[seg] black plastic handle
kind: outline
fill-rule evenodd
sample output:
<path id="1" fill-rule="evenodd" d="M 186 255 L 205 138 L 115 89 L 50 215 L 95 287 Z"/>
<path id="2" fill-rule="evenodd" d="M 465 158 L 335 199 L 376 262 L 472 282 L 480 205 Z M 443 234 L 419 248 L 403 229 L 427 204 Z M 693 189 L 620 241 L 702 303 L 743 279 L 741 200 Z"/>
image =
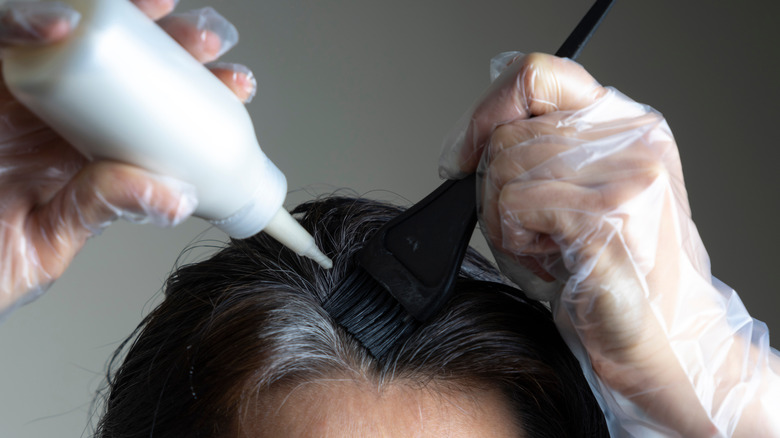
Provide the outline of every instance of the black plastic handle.
<path id="1" fill-rule="evenodd" d="M 462 180 L 445 182 L 429 195 L 406 211 L 383 226 L 358 255 L 358 262 L 401 303 L 409 314 L 422 322 L 433 315 L 449 298 L 453 290 L 453 286 L 476 224 L 476 176 L 472 175 Z"/>
<path id="2" fill-rule="evenodd" d="M 408 313 L 420 321 L 424 321 L 437 312 L 450 298 L 456 278 L 477 221 L 476 194 L 476 175 L 471 175 L 465 179 L 445 182 L 421 201 L 382 227 L 360 252 L 357 257 L 359 264 L 400 302 Z M 597 0 L 578 24 L 557 52 L 556 56 L 576 59 L 613 4 L 615 0 Z"/>

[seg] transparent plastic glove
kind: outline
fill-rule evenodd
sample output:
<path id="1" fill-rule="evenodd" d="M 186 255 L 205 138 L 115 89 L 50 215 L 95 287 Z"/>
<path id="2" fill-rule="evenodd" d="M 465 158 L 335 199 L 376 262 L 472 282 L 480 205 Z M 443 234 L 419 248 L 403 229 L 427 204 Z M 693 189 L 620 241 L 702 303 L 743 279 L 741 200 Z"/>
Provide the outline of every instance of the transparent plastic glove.
<path id="1" fill-rule="evenodd" d="M 197 195 L 191 185 L 147 172 L 138 168 L 114 162 L 89 162 L 53 131 L 16 101 L 2 82 L 0 86 L 0 321 L 17 307 L 38 297 L 66 268 L 88 238 L 96 234 L 117 218 L 172 227 L 187 218 L 197 206 Z M 64 4 L 45 2 L 8 2 L 0 5 L 0 49 L 53 43 L 67 36 L 79 21 L 79 14 Z M 199 10 L 163 27 L 198 59 L 211 62 L 237 42 L 236 28 L 212 10 Z M 254 78 L 247 68 L 239 64 L 219 63 L 209 68 L 243 100 L 251 99 L 255 92 Z M 165 17 L 173 8 L 175 2 L 138 0 L 135 4 L 152 18 Z M 205 14 L 209 19 L 198 19 Z"/>
<path id="2" fill-rule="evenodd" d="M 727 436 L 780 436 L 780 358 L 770 347 L 766 326 L 750 317 L 735 292 L 711 276 L 708 256 L 692 221 L 677 146 L 664 117 L 651 108 L 634 102 L 616 90 L 600 86 L 580 65 L 568 60 L 537 54 L 524 57 L 514 54 L 501 56 L 493 65 L 503 67 L 511 63 L 459 125 L 441 159 L 441 174 L 454 177 L 478 170 L 480 225 L 505 274 L 535 294 L 529 276 L 540 276 L 546 290 L 536 298 L 551 300 L 557 326 L 578 358 L 605 412 L 613 436 L 671 436 L 694 437 Z"/>

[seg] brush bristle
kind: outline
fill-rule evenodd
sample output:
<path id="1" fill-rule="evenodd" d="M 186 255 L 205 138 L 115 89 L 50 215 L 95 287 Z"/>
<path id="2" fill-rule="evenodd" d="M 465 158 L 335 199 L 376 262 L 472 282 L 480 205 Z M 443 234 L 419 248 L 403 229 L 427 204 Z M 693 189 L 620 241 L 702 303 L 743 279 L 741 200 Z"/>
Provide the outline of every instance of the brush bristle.
<path id="1" fill-rule="evenodd" d="M 357 268 L 343 280 L 322 307 L 345 329 L 362 343 L 375 358 L 381 358 L 395 345 L 416 329 L 419 324 L 387 290 L 375 280 L 363 269 Z"/>

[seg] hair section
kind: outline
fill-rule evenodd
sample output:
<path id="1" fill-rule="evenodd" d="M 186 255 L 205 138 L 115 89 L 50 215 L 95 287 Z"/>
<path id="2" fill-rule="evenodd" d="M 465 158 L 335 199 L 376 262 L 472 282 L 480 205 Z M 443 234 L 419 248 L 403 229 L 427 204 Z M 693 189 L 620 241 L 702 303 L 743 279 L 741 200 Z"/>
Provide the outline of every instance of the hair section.
<path id="1" fill-rule="evenodd" d="M 262 414 L 255 411 L 270 391 L 317 380 L 337 377 L 363 379 L 378 387 L 397 382 L 406 384 L 467 390 L 471 386 L 497 388 L 504 393 L 527 437 L 585 437 L 608 436 L 603 416 L 576 362 L 556 330 L 548 309 L 505 284 L 496 269 L 474 251 L 468 251 L 453 298 L 437 316 L 423 324 L 406 340 L 378 361 L 322 309 L 322 304 L 354 268 L 353 255 L 376 230 L 402 210 L 396 207 L 364 199 L 330 197 L 300 205 L 293 212 L 335 264 L 332 270 L 324 270 L 308 259 L 301 258 L 262 233 L 246 240 L 234 240 L 210 259 L 180 268 L 167 281 L 164 301 L 143 320 L 129 341 L 123 363 L 113 371 L 124 349 L 120 348 L 110 366 L 105 413 L 98 426 L 97 436 L 106 438 L 157 437 L 221 438 L 235 435 L 246 416 Z"/>

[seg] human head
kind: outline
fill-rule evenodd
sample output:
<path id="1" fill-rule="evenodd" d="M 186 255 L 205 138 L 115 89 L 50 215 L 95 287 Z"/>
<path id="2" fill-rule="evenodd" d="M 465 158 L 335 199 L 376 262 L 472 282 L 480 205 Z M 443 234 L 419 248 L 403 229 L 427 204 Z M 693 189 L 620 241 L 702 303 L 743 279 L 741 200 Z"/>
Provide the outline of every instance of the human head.
<path id="1" fill-rule="evenodd" d="M 379 227 L 401 211 L 396 207 L 364 199 L 332 197 L 300 205 L 293 212 L 335 264 L 332 270 L 323 270 L 312 262 L 297 256 L 262 233 L 246 240 L 235 240 L 208 260 L 182 267 L 168 279 L 164 301 L 143 320 L 122 364 L 110 377 L 105 413 L 97 429 L 99 437 L 203 437 L 262 436 L 263 423 L 304 385 L 328 390 L 311 393 L 308 397 L 327 397 L 327 393 L 341 392 L 350 385 L 382 393 L 423 391 L 427 394 L 453 395 L 486 394 L 507 407 L 510 420 L 529 437 L 607 436 L 604 419 L 575 360 L 556 331 L 549 311 L 541 304 L 527 299 L 522 292 L 503 284 L 499 273 L 473 250 L 466 255 L 453 299 L 433 318 L 378 361 L 324 311 L 321 305 L 354 268 L 353 255 Z M 346 382 L 337 389 L 332 382 Z"/>

